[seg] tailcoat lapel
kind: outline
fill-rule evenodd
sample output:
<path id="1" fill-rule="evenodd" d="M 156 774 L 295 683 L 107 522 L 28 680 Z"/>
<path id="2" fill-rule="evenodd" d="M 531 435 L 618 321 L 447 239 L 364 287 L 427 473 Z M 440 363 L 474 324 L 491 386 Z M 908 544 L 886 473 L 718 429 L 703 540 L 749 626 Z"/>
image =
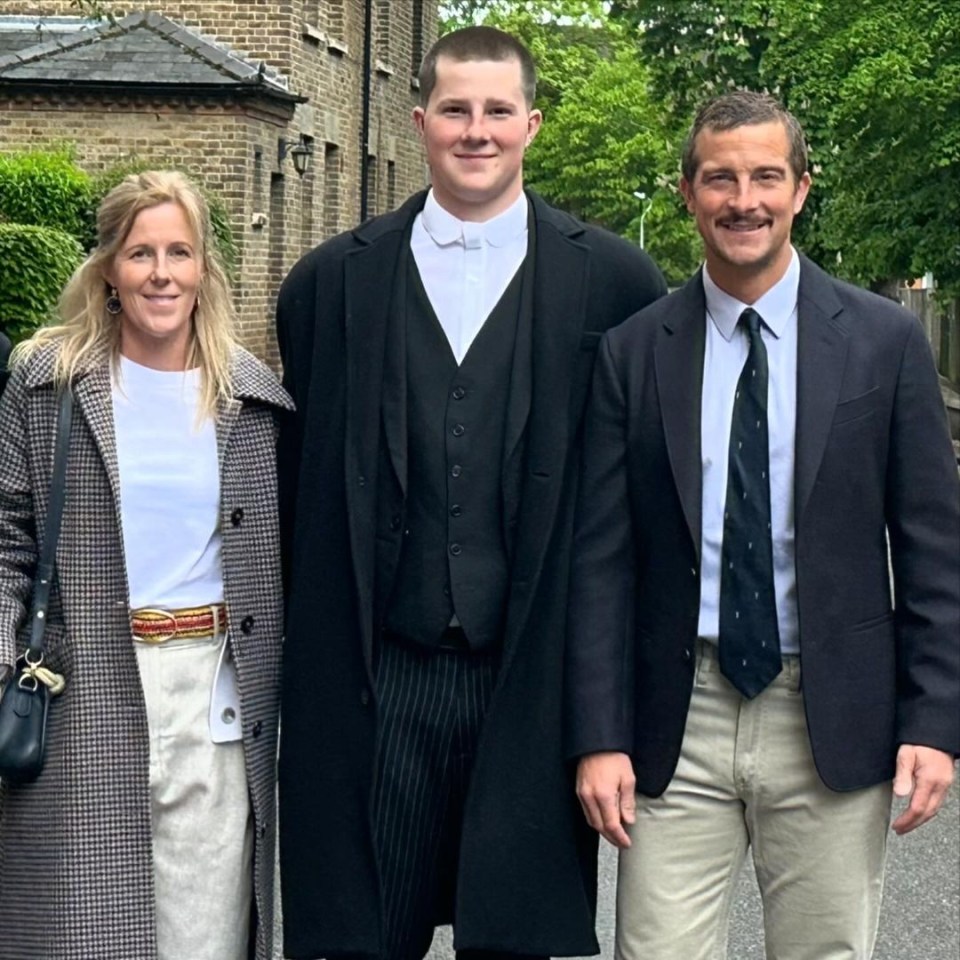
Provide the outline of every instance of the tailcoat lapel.
<path id="1" fill-rule="evenodd" d="M 798 347 L 794 518 L 798 526 L 821 464 L 841 387 L 848 348 L 848 340 L 842 317 L 843 309 L 829 277 L 805 257 L 801 257 L 801 269 L 798 296 Z"/>
<path id="2" fill-rule="evenodd" d="M 701 454 L 701 405 L 705 340 L 705 302 L 701 274 L 697 273 L 675 296 L 670 316 L 664 321 L 655 351 L 656 382 L 664 434 L 675 483 L 698 560 L 701 550 L 702 475 Z"/>
<path id="3" fill-rule="evenodd" d="M 585 301 L 590 252 L 576 238 L 582 229 L 558 219 L 545 226 L 541 220 L 550 217 L 550 209 L 531 196 L 538 224 L 536 237 L 532 315 L 531 386 L 525 449 L 525 464 L 517 529 L 517 547 L 513 562 L 512 589 L 505 636 L 505 660 L 509 658 L 529 614 L 553 528 L 562 489 L 572 433 L 571 390 L 577 363 L 585 361 L 579 347 L 588 305 Z M 512 423 L 511 433 L 515 436 L 519 423 Z"/>

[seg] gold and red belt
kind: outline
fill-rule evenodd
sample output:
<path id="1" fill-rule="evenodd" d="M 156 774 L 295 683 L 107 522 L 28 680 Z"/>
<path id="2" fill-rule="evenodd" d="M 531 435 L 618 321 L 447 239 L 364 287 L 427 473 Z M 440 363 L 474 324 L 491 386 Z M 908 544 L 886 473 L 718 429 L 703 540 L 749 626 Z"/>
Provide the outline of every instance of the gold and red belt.
<path id="1" fill-rule="evenodd" d="M 131 611 L 130 621 L 132 633 L 135 640 L 142 643 L 154 645 L 173 640 L 204 639 L 213 637 L 225 631 L 227 626 L 227 614 L 225 604 L 221 603 L 201 607 L 177 609 L 142 608 Z"/>

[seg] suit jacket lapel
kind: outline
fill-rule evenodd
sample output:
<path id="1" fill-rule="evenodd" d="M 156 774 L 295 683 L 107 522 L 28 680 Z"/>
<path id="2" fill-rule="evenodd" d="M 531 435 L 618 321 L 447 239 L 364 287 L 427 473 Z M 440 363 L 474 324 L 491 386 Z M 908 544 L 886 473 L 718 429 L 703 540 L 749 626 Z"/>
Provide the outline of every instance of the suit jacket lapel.
<path id="1" fill-rule="evenodd" d="M 517 529 L 517 547 L 513 562 L 514 578 L 505 639 L 507 658 L 524 626 L 553 529 L 568 458 L 571 428 L 569 406 L 575 367 L 581 357 L 579 348 L 587 306 L 585 300 L 589 250 L 574 239 L 580 228 L 572 230 L 563 222 L 556 221 L 546 230 L 538 225 L 551 211 L 536 198 L 531 197 L 538 223 L 535 245 L 531 334 L 531 388 L 525 448 L 525 465 Z M 511 435 L 516 435 L 517 420 L 510 425 Z"/>
<path id="2" fill-rule="evenodd" d="M 798 296 L 797 406 L 796 419 L 795 488 L 794 510 L 795 526 L 799 524 L 822 460 L 841 387 L 847 354 L 848 342 L 841 315 L 843 309 L 830 278 L 805 257 L 801 257 L 801 269 Z"/>
<path id="3" fill-rule="evenodd" d="M 702 476 L 701 453 L 701 406 L 705 336 L 705 301 L 701 276 L 699 272 L 674 297 L 675 307 L 663 324 L 655 351 L 656 382 L 662 421 L 673 476 L 698 559 L 701 549 Z"/>

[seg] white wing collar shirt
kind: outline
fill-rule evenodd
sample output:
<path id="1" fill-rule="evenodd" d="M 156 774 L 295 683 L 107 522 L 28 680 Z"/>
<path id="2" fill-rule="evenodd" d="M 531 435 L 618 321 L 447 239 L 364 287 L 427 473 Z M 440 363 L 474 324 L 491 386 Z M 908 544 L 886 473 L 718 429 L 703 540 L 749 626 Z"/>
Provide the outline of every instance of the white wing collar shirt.
<path id="1" fill-rule="evenodd" d="M 768 357 L 768 418 L 773 571 L 781 649 L 783 654 L 798 654 L 799 646 L 795 567 L 794 488 L 797 364 L 797 301 L 800 267 L 796 250 L 783 277 L 753 304 L 743 303 L 716 286 L 704 264 L 703 279 L 706 303 L 706 333 L 701 408 L 702 506 L 702 529 L 701 594 L 698 629 L 701 637 L 717 642 L 719 622 L 720 570 L 732 413 L 736 385 L 750 349 L 746 331 L 738 328 L 739 315 L 751 305 L 763 319 L 761 333 Z"/>
<path id="2" fill-rule="evenodd" d="M 441 207 L 431 190 L 428 194 L 423 210 L 414 221 L 411 237 L 411 248 L 425 290 L 458 364 L 462 362 L 472 342 L 501 297 L 526 256 L 528 239 L 528 201 L 524 193 L 505 211 L 484 222 L 461 221 Z"/>

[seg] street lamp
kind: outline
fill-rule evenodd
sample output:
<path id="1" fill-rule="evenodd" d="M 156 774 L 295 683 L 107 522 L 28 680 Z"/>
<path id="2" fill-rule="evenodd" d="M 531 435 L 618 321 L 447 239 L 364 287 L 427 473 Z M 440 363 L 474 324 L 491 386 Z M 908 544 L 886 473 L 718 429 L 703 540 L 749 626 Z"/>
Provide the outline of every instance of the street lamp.
<path id="1" fill-rule="evenodd" d="M 645 250 L 644 235 L 644 221 L 652 206 L 653 200 L 647 197 L 646 193 L 642 191 L 633 191 L 634 197 L 641 201 L 642 205 L 640 220 L 640 248 Z"/>

